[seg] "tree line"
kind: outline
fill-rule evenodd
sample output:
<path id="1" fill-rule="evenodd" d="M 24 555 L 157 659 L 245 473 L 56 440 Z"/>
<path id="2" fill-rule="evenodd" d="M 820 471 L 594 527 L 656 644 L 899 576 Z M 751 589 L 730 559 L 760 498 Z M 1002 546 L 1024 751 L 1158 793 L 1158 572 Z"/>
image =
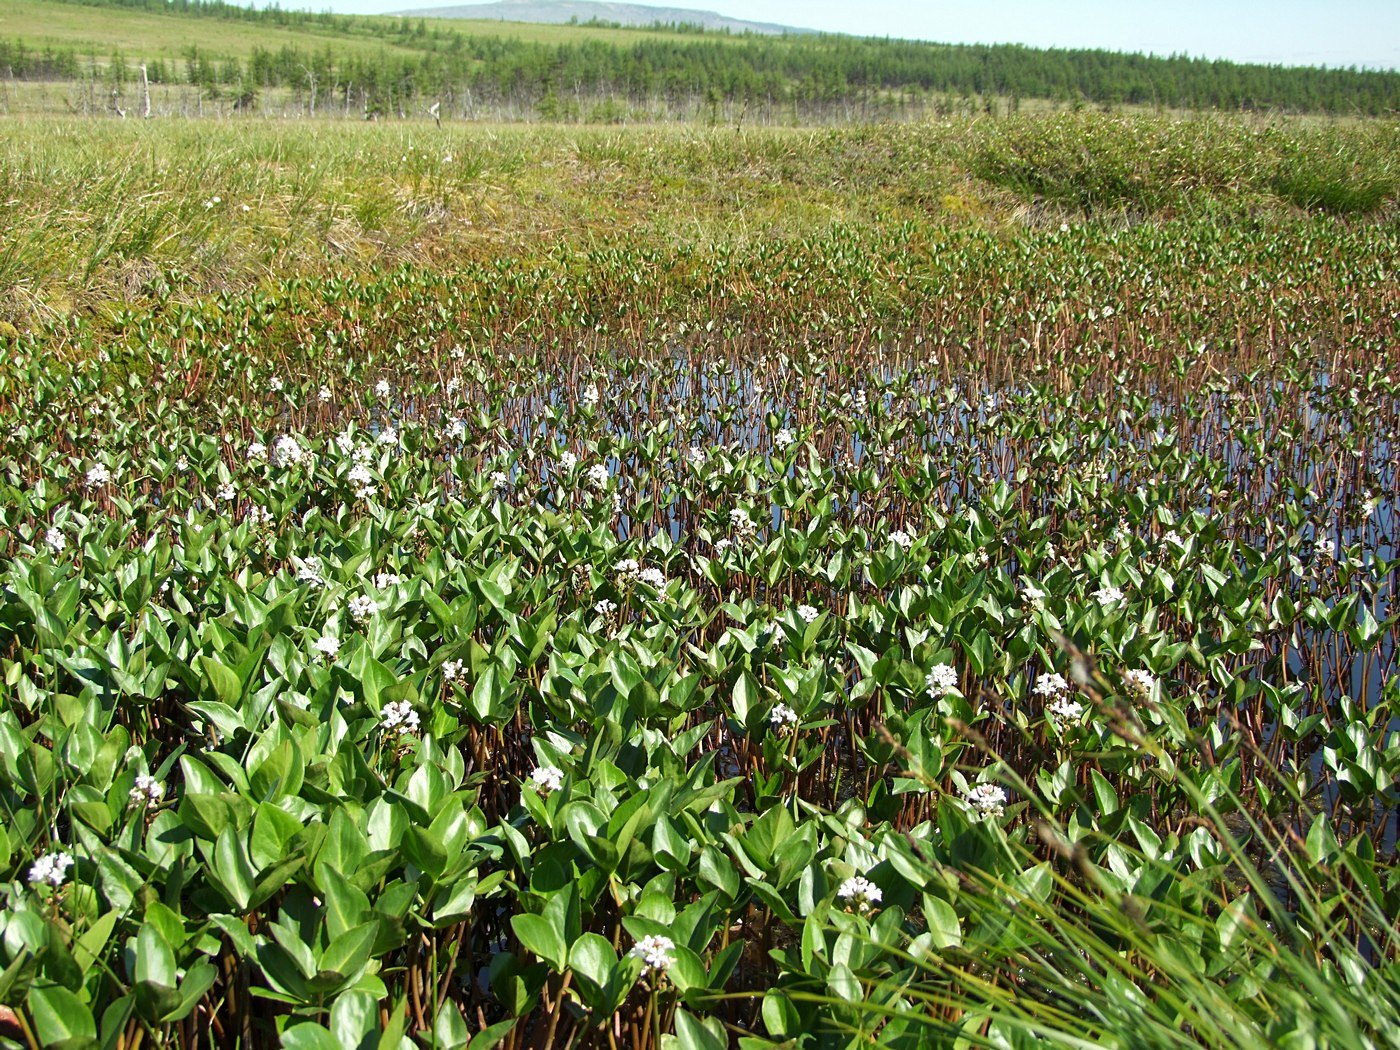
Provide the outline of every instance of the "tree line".
<path id="1" fill-rule="evenodd" d="M 250 100 L 262 89 L 281 88 L 324 97 L 353 92 L 367 110 L 388 111 L 425 99 L 509 100 L 547 112 L 563 98 L 608 97 L 637 102 L 703 98 L 715 104 L 863 103 L 924 98 L 1045 99 L 1065 103 L 1378 115 L 1400 111 L 1400 72 L 1245 64 L 1183 56 L 1157 57 L 1084 49 L 1043 49 L 1014 45 L 943 45 L 901 40 L 806 34 L 774 37 L 748 34 L 676 33 L 660 39 L 653 33 L 612 41 L 589 38 L 555 43 L 482 35 L 417 19 L 360 19 L 336 14 L 246 8 L 213 0 L 75 0 L 89 5 L 157 10 L 179 15 L 233 19 L 377 40 L 383 47 L 256 47 L 246 58 L 212 55 L 190 48 L 183 62 L 147 61 L 151 83 L 184 83 Z M 104 77 L 119 87 L 131 74 L 133 60 L 0 40 L 0 74 L 22 79 Z"/>

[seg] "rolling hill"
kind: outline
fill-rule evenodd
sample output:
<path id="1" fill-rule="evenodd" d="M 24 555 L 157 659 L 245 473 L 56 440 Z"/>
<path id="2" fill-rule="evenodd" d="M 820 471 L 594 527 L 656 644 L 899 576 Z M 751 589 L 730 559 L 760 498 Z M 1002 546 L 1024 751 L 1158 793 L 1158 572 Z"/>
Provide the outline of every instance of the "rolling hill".
<path id="1" fill-rule="evenodd" d="M 733 18 L 709 11 L 586 0 L 498 0 L 494 2 L 393 12 L 402 16 L 554 24 L 597 22 L 623 26 L 648 27 L 658 24 L 694 26 L 713 31 L 767 35 L 811 33 L 816 31 Z"/>
<path id="2" fill-rule="evenodd" d="M 843 123 L 1014 113 L 1027 101 L 1036 106 L 1384 115 L 1400 110 L 1400 73 L 1266 66 L 1199 59 L 1004 45 L 955 45 L 810 33 L 751 23 L 694 25 L 703 12 L 568 0 L 526 0 L 445 8 L 398 16 L 356 16 L 243 6 L 215 0 L 0 0 L 0 113 L 44 112 L 115 113 L 146 107 L 145 86 L 133 104 L 133 85 L 152 85 L 151 114 L 380 117 L 425 116 L 431 108 L 444 119 L 624 123 L 675 120 L 736 123 Z M 578 25 L 444 16 L 482 13 L 607 19 Z M 645 27 L 613 27 L 627 17 L 651 19 Z"/>

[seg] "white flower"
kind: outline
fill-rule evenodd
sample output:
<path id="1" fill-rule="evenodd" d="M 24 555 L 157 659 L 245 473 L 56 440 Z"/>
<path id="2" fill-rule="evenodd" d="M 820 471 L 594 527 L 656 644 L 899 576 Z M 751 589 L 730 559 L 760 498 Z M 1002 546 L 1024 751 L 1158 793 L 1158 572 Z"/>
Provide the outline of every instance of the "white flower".
<path id="1" fill-rule="evenodd" d="M 351 617 L 357 622 L 363 622 L 371 617 L 377 611 L 377 603 L 373 598 L 367 595 L 361 594 L 351 598 L 348 604 Z"/>
<path id="2" fill-rule="evenodd" d="M 460 345 L 454 345 L 449 352 L 449 356 L 454 360 L 462 360 L 465 356 L 466 351 L 464 347 Z"/>
<path id="3" fill-rule="evenodd" d="M 1034 606 L 1040 604 L 1046 596 L 1046 592 L 1039 588 L 1032 582 L 1023 578 L 1021 586 L 1021 591 L 1023 599 L 1026 603 Z"/>
<path id="4" fill-rule="evenodd" d="M 654 971 L 663 972 L 667 969 L 673 960 L 674 942 L 668 937 L 660 935 L 649 935 L 637 942 L 629 951 L 629 956 L 640 958 L 644 961 L 644 974 Z"/>
<path id="5" fill-rule="evenodd" d="M 1329 539 L 1320 539 L 1316 541 L 1315 550 L 1318 558 L 1335 561 L 1337 556 L 1337 548 L 1335 542 Z"/>
<path id="6" fill-rule="evenodd" d="M 590 407 L 595 406 L 599 403 L 600 397 L 599 391 L 596 384 L 591 384 L 582 392 L 581 399 L 583 404 Z"/>
<path id="7" fill-rule="evenodd" d="M 1007 801 L 1007 794 L 1001 787 L 991 784 L 978 784 L 969 789 L 964 796 L 966 801 L 983 817 L 1001 817 L 1004 813 L 1004 807 Z"/>
<path id="8" fill-rule="evenodd" d="M 615 574 L 625 581 L 637 577 L 640 569 L 640 565 L 636 559 L 626 558 L 618 562 L 615 567 Z"/>
<path id="9" fill-rule="evenodd" d="M 609 479 L 609 473 L 605 464 L 595 464 L 588 469 L 587 478 L 589 484 L 598 489 L 602 489 L 607 486 Z"/>
<path id="10" fill-rule="evenodd" d="M 798 724 L 799 717 L 796 711 L 791 707 L 780 702 L 771 710 L 769 718 L 770 724 L 779 735 L 784 735 Z"/>
<path id="11" fill-rule="evenodd" d="M 187 458 L 183 453 L 177 459 L 175 465 L 175 471 L 184 472 L 189 469 L 189 462 Z"/>
<path id="12" fill-rule="evenodd" d="M 400 735 L 407 735 L 417 732 L 420 726 L 420 719 L 418 714 L 407 701 L 399 701 L 386 704 L 381 711 L 381 729 L 390 732 L 395 732 Z"/>
<path id="13" fill-rule="evenodd" d="M 273 461 L 278 465 L 298 465 L 306 459 L 306 452 L 298 442 L 291 435 L 284 435 L 276 441 L 273 451 Z"/>
<path id="14" fill-rule="evenodd" d="M 1046 710 L 1053 720 L 1061 725 L 1078 720 L 1082 714 L 1084 709 L 1082 704 L 1066 697 L 1059 697 L 1047 705 Z"/>
<path id="15" fill-rule="evenodd" d="M 465 437 L 466 431 L 466 426 L 464 420 L 457 418 L 452 418 L 448 423 L 446 430 L 446 436 L 450 439 L 455 440 L 459 440 Z"/>
<path id="16" fill-rule="evenodd" d="M 602 599 L 593 606 L 595 613 L 604 616 L 609 616 L 613 614 L 617 611 L 617 606 L 615 602 L 607 599 Z"/>
<path id="17" fill-rule="evenodd" d="M 687 452 L 687 456 L 692 466 L 699 468 L 704 465 L 706 461 L 706 455 L 703 449 L 697 445 L 692 445 Z"/>
<path id="18" fill-rule="evenodd" d="M 894 530 L 889 535 L 889 540 L 906 552 L 911 549 L 914 539 L 911 534 L 903 530 Z"/>
<path id="19" fill-rule="evenodd" d="M 838 898 L 862 912 L 868 911 L 882 900 L 882 890 L 863 876 L 852 876 L 844 881 L 837 890 Z"/>
<path id="20" fill-rule="evenodd" d="M 382 379 L 375 384 L 374 391 L 377 397 L 382 398 L 386 398 L 390 395 L 391 389 L 390 385 L 387 380 Z"/>
<path id="21" fill-rule="evenodd" d="M 749 516 L 748 512 L 742 508 L 736 508 L 730 511 L 731 527 L 743 538 L 752 536 L 757 527 L 755 523 Z"/>
<path id="22" fill-rule="evenodd" d="M 54 553 L 62 553 L 66 548 L 67 544 L 67 540 L 63 533 L 56 527 L 49 527 L 45 533 L 45 542 Z"/>
<path id="23" fill-rule="evenodd" d="M 255 461 L 263 459 L 267 453 L 267 448 L 263 443 L 254 441 L 248 447 L 246 451 L 246 458 L 250 461 Z"/>
<path id="24" fill-rule="evenodd" d="M 658 590 L 664 589 L 667 583 L 667 579 L 660 569 L 653 567 L 649 567 L 640 570 L 637 574 L 637 579 L 642 582 L 646 583 Z"/>
<path id="25" fill-rule="evenodd" d="M 312 644 L 314 648 L 330 661 L 335 659 L 341 647 L 341 642 L 338 638 L 328 635 L 322 635 Z"/>
<path id="26" fill-rule="evenodd" d="M 509 476 L 505 472 L 499 471 L 493 471 L 489 477 L 492 488 L 499 493 L 508 493 L 512 486 Z"/>
<path id="27" fill-rule="evenodd" d="M 1132 692 L 1144 697 L 1149 696 L 1156 684 L 1156 678 L 1148 671 L 1141 669 L 1130 669 L 1123 674 L 1124 681 Z"/>
<path id="28" fill-rule="evenodd" d="M 539 791 L 546 793 L 559 790 L 562 786 L 564 774 L 559 768 L 551 766 L 539 766 L 532 771 L 530 779 Z"/>
<path id="29" fill-rule="evenodd" d="M 357 487 L 363 487 L 372 484 L 373 480 L 373 476 L 367 467 L 362 463 L 356 463 L 347 474 L 347 480 L 353 485 Z"/>
<path id="30" fill-rule="evenodd" d="M 129 793 L 130 800 L 133 804 L 142 805 L 154 805 L 159 803 L 165 794 L 165 786 L 148 774 L 138 774 L 135 779 L 135 783 Z"/>
<path id="31" fill-rule="evenodd" d="M 926 677 L 926 685 L 931 695 L 936 696 L 946 695 L 958 688 L 958 676 L 954 667 L 945 663 L 940 663 L 931 668 Z"/>
<path id="32" fill-rule="evenodd" d="M 253 504 L 245 515 L 245 522 L 251 527 L 268 526 L 272 525 L 272 514 L 268 508 Z"/>
<path id="33" fill-rule="evenodd" d="M 281 392 L 284 388 L 284 382 L 280 377 L 274 376 L 269 379 L 268 385 L 271 392 Z"/>
<path id="34" fill-rule="evenodd" d="M 96 463 L 86 472 L 86 481 L 89 487 L 99 487 L 108 483 L 111 478 L 111 473 L 107 467 L 101 463 Z"/>
<path id="35" fill-rule="evenodd" d="M 786 448 L 794 443 L 795 437 L 790 429 L 784 427 L 777 431 L 773 439 L 773 444 L 775 449 L 781 450 Z"/>
<path id="36" fill-rule="evenodd" d="M 388 572 L 380 572 L 375 576 L 374 583 L 375 589 L 380 591 L 387 590 L 398 585 L 401 581 L 400 575 Z"/>
<path id="37" fill-rule="evenodd" d="M 379 445 L 393 445 L 398 443 L 398 434 L 394 427 L 386 425 L 381 429 L 376 440 Z"/>
<path id="38" fill-rule="evenodd" d="M 557 464 L 558 468 L 561 473 L 569 473 L 573 471 L 577 465 L 577 456 L 570 451 L 565 450 L 561 452 L 557 458 Z"/>
<path id="39" fill-rule="evenodd" d="M 73 857 L 65 851 L 47 853 L 39 857 L 30 868 L 27 880 L 32 884 L 46 883 L 55 888 L 60 886 L 66 879 L 68 870 L 75 863 Z"/>
<path id="40" fill-rule="evenodd" d="M 444 662 L 442 666 L 442 671 L 443 677 L 446 682 L 452 682 L 462 676 L 464 669 L 464 662 L 461 658 L 456 660 Z"/>
<path id="41" fill-rule="evenodd" d="M 1173 529 L 1166 532 L 1163 537 L 1163 542 L 1172 544 L 1178 547 L 1184 547 L 1185 543 L 1182 537 Z"/>
<path id="42" fill-rule="evenodd" d="M 323 385 L 319 388 L 318 395 L 319 402 L 326 403 L 332 399 L 332 392 L 328 385 Z"/>
<path id="43" fill-rule="evenodd" d="M 1069 687 L 1067 682 L 1063 675 L 1058 673 L 1045 673 L 1038 676 L 1033 692 L 1037 695 L 1051 697 L 1059 695 L 1068 691 Z"/>
<path id="44" fill-rule="evenodd" d="M 298 567 L 297 576 L 298 580 L 314 587 L 324 586 L 326 582 L 322 573 L 322 566 L 319 558 L 313 556 L 305 559 Z"/>
<path id="45" fill-rule="evenodd" d="M 1096 591 L 1093 596 L 1098 603 L 1105 609 L 1122 605 L 1125 597 L 1121 590 L 1112 586 L 1105 586 Z"/>
<path id="46" fill-rule="evenodd" d="M 223 501 L 231 501 L 235 499 L 237 494 L 235 485 L 231 482 L 227 482 L 220 485 L 217 491 L 217 498 Z"/>
<path id="47" fill-rule="evenodd" d="M 726 537 L 722 537 L 714 542 L 713 547 L 715 552 L 722 555 L 726 551 L 733 545 L 731 540 Z"/>
<path id="48" fill-rule="evenodd" d="M 815 607 L 806 604 L 798 605 L 797 612 L 798 616 L 807 623 L 812 623 L 819 617 L 820 613 Z"/>

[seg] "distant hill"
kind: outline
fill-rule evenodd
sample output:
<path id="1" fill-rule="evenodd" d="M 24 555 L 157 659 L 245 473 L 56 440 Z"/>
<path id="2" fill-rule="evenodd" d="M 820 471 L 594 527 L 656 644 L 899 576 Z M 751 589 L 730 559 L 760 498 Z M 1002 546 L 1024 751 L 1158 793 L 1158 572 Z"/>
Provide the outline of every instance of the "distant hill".
<path id="1" fill-rule="evenodd" d="M 732 18 L 709 11 L 587 0 L 496 0 L 496 2 L 409 10 L 393 13 L 404 16 L 478 20 L 495 20 L 547 24 L 587 23 L 593 21 L 626 26 L 650 26 L 656 23 L 699 26 L 705 29 L 773 35 L 816 32 L 812 30 Z"/>

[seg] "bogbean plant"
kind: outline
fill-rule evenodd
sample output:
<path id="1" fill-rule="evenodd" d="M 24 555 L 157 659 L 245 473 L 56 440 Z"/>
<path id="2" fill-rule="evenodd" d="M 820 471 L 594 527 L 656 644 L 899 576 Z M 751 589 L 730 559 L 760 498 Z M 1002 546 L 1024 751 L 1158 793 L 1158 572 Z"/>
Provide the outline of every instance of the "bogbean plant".
<path id="1" fill-rule="evenodd" d="M 1172 250 L 1074 230 L 1003 246 L 1005 294 L 983 290 L 906 335 L 876 331 L 882 304 L 860 298 L 828 333 L 801 322 L 739 335 L 609 317 L 596 290 L 554 323 L 481 289 L 411 270 L 229 293 L 198 307 L 125 313 L 115 333 L 76 323 L 11 340 L 0 368 L 5 526 L 0 611 L 3 899 L 0 992 L 15 1018 L 7 1037 L 28 1045 L 765 1047 L 1106 1045 L 1385 1045 L 1400 1018 L 1396 973 L 1396 470 L 1400 375 L 1379 348 L 1394 336 L 1395 288 L 1374 274 L 1377 230 L 1330 230 L 1341 256 L 1256 253 L 1236 297 L 1207 302 L 1188 256 L 1221 230 L 1208 226 Z M 1032 308 L 1013 284 L 1040 247 L 1067 261 L 1069 243 L 1136 252 L 1143 298 Z M 1224 308 L 1240 342 L 1172 339 L 1219 323 Z M 1350 296 L 1341 306 L 1308 298 L 1319 280 Z"/>

